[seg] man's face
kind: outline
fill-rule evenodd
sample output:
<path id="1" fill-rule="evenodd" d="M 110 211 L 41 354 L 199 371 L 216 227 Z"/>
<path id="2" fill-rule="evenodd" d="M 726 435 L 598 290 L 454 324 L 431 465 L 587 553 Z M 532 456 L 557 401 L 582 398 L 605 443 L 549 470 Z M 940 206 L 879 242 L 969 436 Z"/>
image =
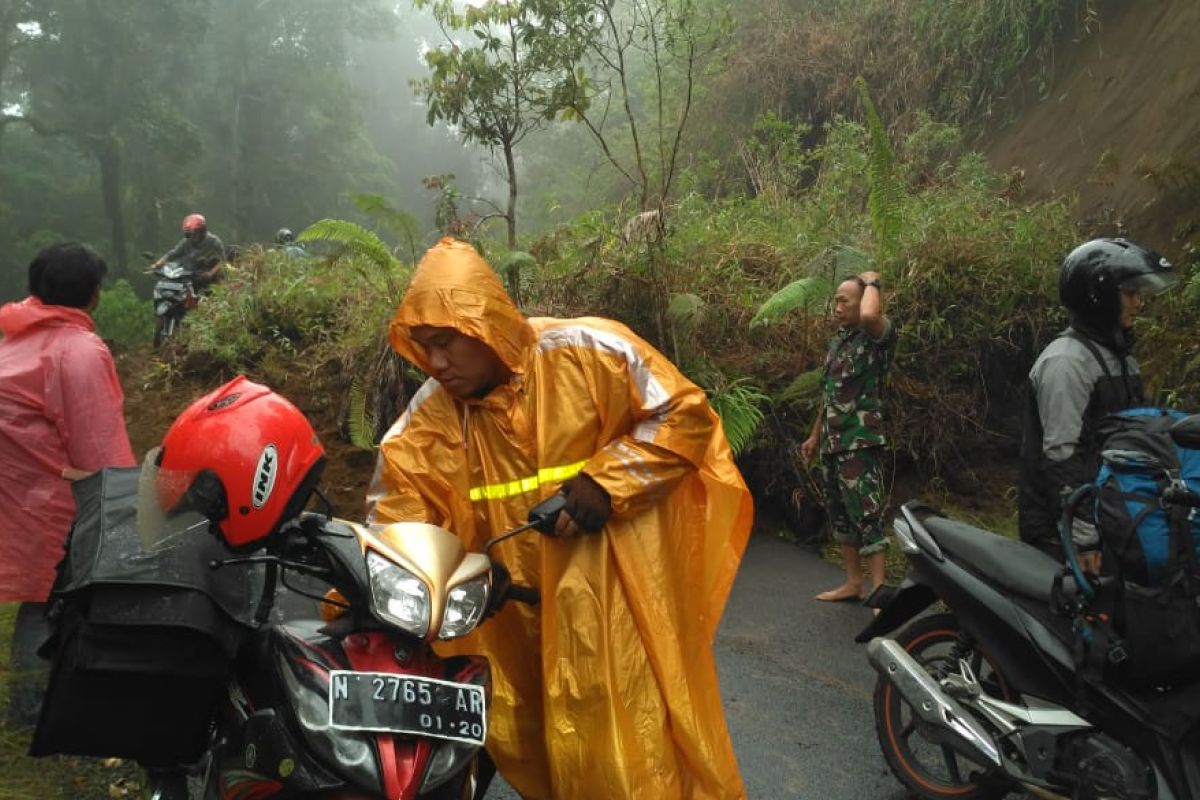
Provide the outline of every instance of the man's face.
<path id="1" fill-rule="evenodd" d="M 420 325 L 410 329 L 410 338 L 424 352 L 433 377 L 448 391 L 460 399 L 480 398 L 509 379 L 510 371 L 493 350 L 481 341 L 465 335 L 452 328 Z"/>
<path id="2" fill-rule="evenodd" d="M 1134 326 L 1138 314 L 1141 310 L 1145 301 L 1139 289 L 1133 288 L 1126 288 L 1120 290 L 1120 298 L 1121 306 L 1119 322 L 1121 328 L 1128 329 Z"/>
<path id="3" fill-rule="evenodd" d="M 840 284 L 835 294 L 833 315 L 839 327 L 846 329 L 857 328 L 860 320 L 860 306 L 862 295 L 862 289 L 857 280 L 847 280 Z"/>
<path id="4" fill-rule="evenodd" d="M 199 244 L 204 240 L 206 233 L 205 229 L 200 228 L 191 230 L 187 231 L 186 230 L 185 235 L 188 240 L 194 244 Z"/>

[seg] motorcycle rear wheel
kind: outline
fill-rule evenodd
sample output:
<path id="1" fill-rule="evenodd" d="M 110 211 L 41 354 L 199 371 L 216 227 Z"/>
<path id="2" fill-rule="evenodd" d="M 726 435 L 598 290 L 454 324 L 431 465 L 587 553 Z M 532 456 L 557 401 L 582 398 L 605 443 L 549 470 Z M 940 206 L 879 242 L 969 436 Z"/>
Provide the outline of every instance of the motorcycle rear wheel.
<path id="1" fill-rule="evenodd" d="M 931 800 L 997 800 L 1006 796 L 1014 787 L 948 748 L 925 740 L 921 733 L 922 723 L 892 684 L 881 678 L 877 681 L 874 697 L 875 728 L 882 752 L 893 774 L 914 796 Z M 953 614 L 939 614 L 917 619 L 894 638 L 910 655 L 937 678 L 939 668 L 947 670 L 957 665 L 952 657 L 959 635 L 959 625 Z M 983 688 L 989 694 L 1007 700 L 1012 699 L 1007 683 L 979 648 L 960 654 L 967 658 Z"/>

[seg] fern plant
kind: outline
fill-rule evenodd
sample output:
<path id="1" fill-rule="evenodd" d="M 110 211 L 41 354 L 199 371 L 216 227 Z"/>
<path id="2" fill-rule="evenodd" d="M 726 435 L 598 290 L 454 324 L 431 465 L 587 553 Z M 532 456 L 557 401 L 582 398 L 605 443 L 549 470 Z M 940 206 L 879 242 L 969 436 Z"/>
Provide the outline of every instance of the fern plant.
<path id="1" fill-rule="evenodd" d="M 877 264 L 888 264 L 897 250 L 902 222 L 903 188 L 898 174 L 896 157 L 892 148 L 885 128 L 874 103 L 864 78 L 860 75 L 854 81 L 867 117 L 867 125 L 871 148 L 868 164 L 869 207 L 871 227 L 875 238 Z"/>
<path id="2" fill-rule="evenodd" d="M 368 282 L 374 283 L 374 275 L 381 275 L 386 285 L 386 296 L 393 302 L 399 302 L 401 290 L 396 280 L 397 274 L 403 272 L 403 268 L 383 241 L 373 232 L 351 221 L 330 219 L 324 219 L 315 223 L 300 234 L 297 238 L 299 242 L 318 242 L 329 243 L 335 247 L 335 257 L 349 257 L 353 262 L 360 263 L 365 262 L 374 268 L 371 274 L 359 267 L 360 272 Z"/>
<path id="3" fill-rule="evenodd" d="M 750 327 L 767 326 L 775 323 L 791 312 L 801 307 L 810 312 L 817 310 L 825 303 L 832 290 L 832 284 L 827 278 L 816 276 L 809 276 L 792 281 L 774 294 L 761 305 L 750 322 Z"/>
<path id="4" fill-rule="evenodd" d="M 401 238 L 406 246 L 412 262 L 416 262 L 421 239 L 421 226 L 416 217 L 409 213 L 392 207 L 382 195 L 371 193 L 348 193 L 348 197 L 359 210 L 371 216 L 387 229 Z"/>
<path id="5" fill-rule="evenodd" d="M 352 380 L 350 389 L 347 428 L 351 443 L 356 447 L 366 450 L 373 450 L 375 445 L 374 438 L 377 425 L 377 419 L 367 400 L 367 394 L 360 376 L 355 376 Z"/>
<path id="6" fill-rule="evenodd" d="M 708 390 L 710 403 L 720 418 L 728 441 L 735 456 L 741 453 L 753 439 L 764 417 L 763 406 L 769 404 L 770 398 L 765 394 L 748 378 L 742 377 Z"/>

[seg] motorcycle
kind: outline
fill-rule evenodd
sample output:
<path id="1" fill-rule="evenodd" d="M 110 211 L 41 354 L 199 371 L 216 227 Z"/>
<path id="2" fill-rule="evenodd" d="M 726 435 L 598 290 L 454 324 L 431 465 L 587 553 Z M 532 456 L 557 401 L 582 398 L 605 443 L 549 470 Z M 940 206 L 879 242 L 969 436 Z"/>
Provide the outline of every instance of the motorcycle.
<path id="1" fill-rule="evenodd" d="M 528 522 L 490 541 L 484 553 L 468 553 L 452 533 L 425 523 L 396 523 L 374 533 L 362 526 L 312 513 L 301 515 L 265 552 L 212 561 L 212 570 L 223 570 L 240 565 L 263 565 L 266 571 L 256 617 L 261 624 L 270 619 L 278 584 L 289 573 L 311 577 L 332 587 L 321 600 L 321 620 L 263 624 L 243 647 L 213 728 L 211 744 L 198 769 L 202 800 L 236 797 L 396 798 L 400 800 L 470 800 L 483 797 L 495 769 L 484 754 L 492 678 L 488 661 L 480 656 L 438 657 L 431 644 L 465 636 L 508 601 L 537 605 L 539 591 L 512 583 L 504 566 L 486 555 L 497 542 L 528 529 L 549 530 L 564 504 L 560 494 L 531 509 Z M 151 773 L 150 797 L 184 797 L 178 774 L 157 778 Z"/>
<path id="2" fill-rule="evenodd" d="M 184 315 L 196 307 L 198 301 L 192 272 L 176 262 L 168 262 L 152 270 L 157 277 L 153 290 L 152 299 L 155 314 L 154 345 L 158 347 L 175 335 Z"/>
<path id="3" fill-rule="evenodd" d="M 867 602 L 879 613 L 855 640 L 867 644 L 867 658 L 878 675 L 873 701 L 876 733 L 889 770 L 915 796 L 929 800 L 999 798 L 1016 791 L 1063 800 L 1200 800 L 1200 679 L 1184 686 L 1137 688 L 1100 678 L 1080 656 L 1095 644 L 1101 613 L 1089 600 L 1105 592 L 1104 580 L 1084 575 L 1063 532 L 1070 570 L 1034 547 L 949 518 L 913 500 L 902 507 L 894 523 L 895 538 L 909 560 L 908 574 L 901 587 L 880 586 Z M 1189 417 L 1171 431 L 1182 447 L 1200 445 L 1200 417 Z M 1162 501 L 1200 509 L 1200 494 L 1178 487 L 1165 492 Z M 921 615 L 939 601 L 947 610 Z"/>
<path id="4" fill-rule="evenodd" d="M 469 553 L 453 533 L 425 523 L 397 523 L 375 530 L 334 518 L 329 508 L 296 514 L 252 550 L 232 550 L 210 532 L 208 518 L 195 511 L 153 512 L 157 480 L 146 467 L 105 469 L 74 486 L 80 512 L 62 565 L 50 615 L 55 631 L 42 654 L 53 657 L 52 671 L 30 755 L 68 754 L 135 759 L 147 769 L 147 796 L 156 800 L 224 800 L 228 798 L 319 798 L 323 800 L 478 800 L 495 772 L 485 753 L 492 680 L 488 659 L 477 655 L 440 657 L 432 645 L 468 635 L 509 601 L 537 605 L 538 590 L 514 584 L 503 564 L 488 556 L 498 542 L 526 530 L 550 531 L 566 502 L 560 493 L 532 508 L 527 522 L 489 541 L 482 553 Z"/>

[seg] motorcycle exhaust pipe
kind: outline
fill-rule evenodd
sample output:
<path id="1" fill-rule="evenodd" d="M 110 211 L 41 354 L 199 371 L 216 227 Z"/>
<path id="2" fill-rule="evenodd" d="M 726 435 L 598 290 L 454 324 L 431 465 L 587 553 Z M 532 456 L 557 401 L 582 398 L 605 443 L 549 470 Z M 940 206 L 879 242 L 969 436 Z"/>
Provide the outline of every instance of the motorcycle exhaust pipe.
<path id="1" fill-rule="evenodd" d="M 964 757 L 986 767 L 1002 767 L 1003 761 L 999 748 L 987 730 L 956 701 L 945 693 L 931 675 L 893 639 L 876 637 L 866 645 L 867 658 L 879 675 L 894 687 L 922 720 L 933 725 L 945 737 L 939 737 L 939 743 L 947 745 Z"/>

